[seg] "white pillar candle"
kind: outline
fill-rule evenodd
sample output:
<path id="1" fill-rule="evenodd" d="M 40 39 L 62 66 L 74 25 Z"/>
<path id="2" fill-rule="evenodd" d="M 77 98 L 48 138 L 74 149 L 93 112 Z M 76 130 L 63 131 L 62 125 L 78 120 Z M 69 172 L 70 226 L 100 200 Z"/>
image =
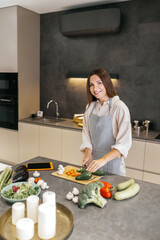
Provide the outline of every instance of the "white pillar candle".
<path id="1" fill-rule="evenodd" d="M 34 234 L 34 221 L 32 219 L 28 218 L 23 218 L 19 220 L 18 220 L 16 224 L 16 235 L 17 239 L 22 240 L 29 240 L 33 238 Z"/>
<path id="2" fill-rule="evenodd" d="M 50 203 L 55 205 L 56 203 L 56 196 L 55 192 L 51 191 L 46 191 L 43 195 L 43 203 Z"/>
<path id="3" fill-rule="evenodd" d="M 56 206 L 52 204 L 48 203 L 42 203 L 38 208 L 38 236 L 42 239 L 49 239 L 54 237 L 56 232 L 56 225 L 55 210 Z"/>
<path id="4" fill-rule="evenodd" d="M 38 221 L 38 211 L 39 201 L 39 197 L 36 195 L 32 195 L 28 197 L 27 200 L 27 217 L 33 219 L 34 223 L 37 223 Z"/>
<path id="5" fill-rule="evenodd" d="M 55 219 L 54 220 L 56 226 L 56 196 L 55 192 L 51 191 L 45 191 L 47 192 L 43 193 L 42 200 L 43 198 L 43 203 L 49 203 L 54 205 L 54 215 Z"/>
<path id="6" fill-rule="evenodd" d="M 13 204 L 12 207 L 12 224 L 16 225 L 16 223 L 19 219 L 24 218 L 25 210 L 25 204 L 22 202 L 17 202 Z"/>

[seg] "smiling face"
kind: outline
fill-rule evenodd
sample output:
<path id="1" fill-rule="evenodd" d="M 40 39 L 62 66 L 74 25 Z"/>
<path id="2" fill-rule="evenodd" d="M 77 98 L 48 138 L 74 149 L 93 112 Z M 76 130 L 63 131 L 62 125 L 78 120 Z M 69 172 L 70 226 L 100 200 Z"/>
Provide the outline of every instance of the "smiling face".
<path id="1" fill-rule="evenodd" d="M 101 106 L 103 103 L 103 102 L 107 101 L 109 98 L 107 94 L 106 89 L 103 84 L 102 80 L 96 75 L 92 75 L 90 78 L 89 84 L 89 88 L 92 95 L 101 102 Z"/>

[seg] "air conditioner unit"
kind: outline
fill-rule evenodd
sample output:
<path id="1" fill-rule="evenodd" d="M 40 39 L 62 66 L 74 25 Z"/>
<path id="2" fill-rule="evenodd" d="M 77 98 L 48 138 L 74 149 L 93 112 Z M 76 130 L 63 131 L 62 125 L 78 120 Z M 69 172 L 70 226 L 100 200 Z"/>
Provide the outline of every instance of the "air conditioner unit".
<path id="1" fill-rule="evenodd" d="M 115 33 L 119 31 L 120 27 L 121 16 L 120 11 L 118 8 L 111 8 L 107 9 L 102 9 L 78 12 L 65 14 L 61 16 L 60 23 L 60 29 L 63 35 L 68 36 L 92 35 L 98 34 L 111 33 Z"/>

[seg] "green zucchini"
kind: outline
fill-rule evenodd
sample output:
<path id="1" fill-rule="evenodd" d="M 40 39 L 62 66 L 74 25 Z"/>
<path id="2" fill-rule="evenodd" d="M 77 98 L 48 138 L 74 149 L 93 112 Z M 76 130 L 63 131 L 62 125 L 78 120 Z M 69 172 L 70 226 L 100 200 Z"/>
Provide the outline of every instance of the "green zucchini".
<path id="1" fill-rule="evenodd" d="M 77 172 L 81 172 L 82 173 L 86 171 L 86 167 L 82 167 L 79 169 L 77 169 Z"/>
<path id="2" fill-rule="evenodd" d="M 117 186 L 117 190 L 120 191 L 127 189 L 128 187 L 135 183 L 135 180 L 133 179 L 129 179 L 129 180 L 118 184 Z"/>
<path id="3" fill-rule="evenodd" d="M 92 177 L 92 173 L 88 171 L 86 171 L 81 174 L 75 177 L 76 180 L 88 180 Z"/>
<path id="4" fill-rule="evenodd" d="M 101 176 L 105 175 L 105 172 L 101 171 L 102 170 L 98 170 L 94 172 L 93 171 L 93 175 Z"/>
<path id="5" fill-rule="evenodd" d="M 133 184 L 126 189 L 125 190 L 114 193 L 113 198 L 117 200 L 121 200 L 128 199 L 134 196 L 140 191 L 140 187 L 139 184 L 135 183 Z"/>
<path id="6" fill-rule="evenodd" d="M 0 175 L 0 193 L 2 189 L 5 185 L 6 185 L 12 174 L 12 169 L 10 167 L 6 167 Z"/>

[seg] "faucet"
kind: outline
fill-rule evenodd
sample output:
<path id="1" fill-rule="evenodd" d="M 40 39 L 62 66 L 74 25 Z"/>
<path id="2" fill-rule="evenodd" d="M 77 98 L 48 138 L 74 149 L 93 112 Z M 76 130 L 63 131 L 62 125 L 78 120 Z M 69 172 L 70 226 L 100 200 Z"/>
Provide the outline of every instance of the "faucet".
<path id="1" fill-rule="evenodd" d="M 56 107 L 56 118 L 57 120 L 60 115 L 58 111 L 58 105 L 56 101 L 50 100 L 47 104 L 47 108 L 49 108 L 49 106 L 53 101 L 55 103 Z"/>

